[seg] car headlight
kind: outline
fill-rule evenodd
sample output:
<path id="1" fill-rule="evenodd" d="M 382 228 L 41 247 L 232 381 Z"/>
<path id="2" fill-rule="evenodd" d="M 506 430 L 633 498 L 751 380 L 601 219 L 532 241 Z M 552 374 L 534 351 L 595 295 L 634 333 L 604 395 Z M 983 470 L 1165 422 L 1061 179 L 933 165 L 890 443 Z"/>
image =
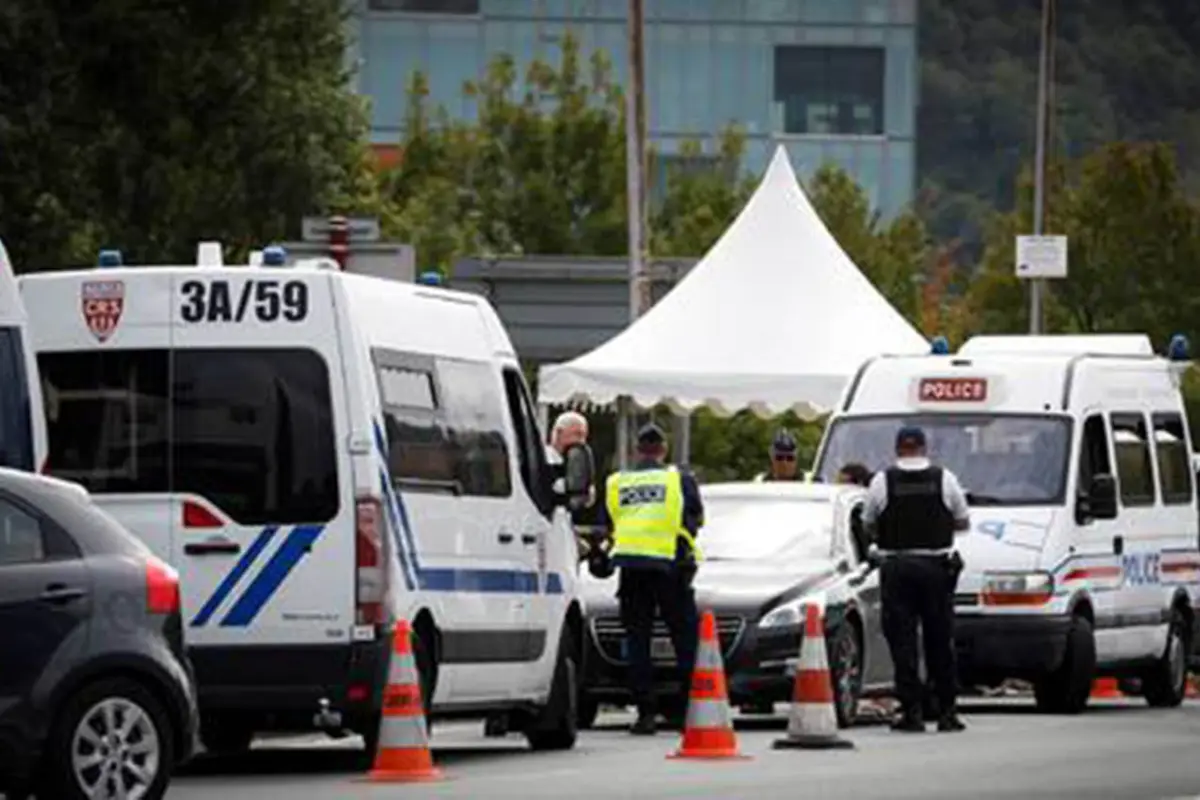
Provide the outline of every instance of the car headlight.
<path id="1" fill-rule="evenodd" d="M 799 627 L 803 622 L 799 605 L 794 603 L 778 607 L 767 614 L 759 621 L 758 628 Z"/>
<path id="2" fill-rule="evenodd" d="M 1018 606 L 1043 605 L 1052 598 L 1054 590 L 1054 581 L 1050 572 L 984 572 L 981 598 L 984 605 L 999 606 Z"/>

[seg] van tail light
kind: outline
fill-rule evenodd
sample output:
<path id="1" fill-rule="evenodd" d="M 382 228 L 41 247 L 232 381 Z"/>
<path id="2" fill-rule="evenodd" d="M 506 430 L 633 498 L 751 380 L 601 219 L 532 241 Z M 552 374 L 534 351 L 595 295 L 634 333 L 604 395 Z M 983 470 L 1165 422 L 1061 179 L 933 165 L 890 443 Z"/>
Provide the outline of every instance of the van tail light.
<path id="1" fill-rule="evenodd" d="M 147 610 L 149 614 L 166 615 L 178 613 L 181 607 L 179 574 L 175 569 L 151 555 L 146 562 L 146 594 Z"/>
<path id="2" fill-rule="evenodd" d="M 225 524 L 223 520 L 205 506 L 190 500 L 184 500 L 182 507 L 182 523 L 184 528 L 222 528 Z"/>
<path id="3" fill-rule="evenodd" d="M 381 501 L 373 496 L 357 499 L 356 506 L 355 553 L 356 561 L 356 625 L 385 625 L 390 581 L 386 552 Z"/>

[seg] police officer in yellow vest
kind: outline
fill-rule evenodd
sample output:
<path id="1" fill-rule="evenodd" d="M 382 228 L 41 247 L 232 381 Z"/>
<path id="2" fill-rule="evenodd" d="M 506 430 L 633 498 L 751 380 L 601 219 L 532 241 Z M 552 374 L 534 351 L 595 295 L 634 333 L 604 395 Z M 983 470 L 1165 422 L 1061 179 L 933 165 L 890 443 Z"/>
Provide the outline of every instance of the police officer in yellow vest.
<path id="1" fill-rule="evenodd" d="M 703 522 L 703 508 L 697 483 L 692 475 L 666 463 L 667 440 L 659 426 L 650 423 L 639 430 L 637 440 L 638 461 L 631 469 L 614 473 L 607 480 L 603 520 L 613 537 L 612 562 L 620 571 L 618 595 L 622 620 L 627 636 L 630 686 L 639 712 L 631 733 L 651 736 L 656 730 L 656 705 L 651 652 L 651 645 L 656 609 L 667 625 L 676 654 L 679 678 L 679 708 L 686 708 L 688 687 L 697 649 L 698 615 L 692 584 L 700 554 L 694 540 Z"/>

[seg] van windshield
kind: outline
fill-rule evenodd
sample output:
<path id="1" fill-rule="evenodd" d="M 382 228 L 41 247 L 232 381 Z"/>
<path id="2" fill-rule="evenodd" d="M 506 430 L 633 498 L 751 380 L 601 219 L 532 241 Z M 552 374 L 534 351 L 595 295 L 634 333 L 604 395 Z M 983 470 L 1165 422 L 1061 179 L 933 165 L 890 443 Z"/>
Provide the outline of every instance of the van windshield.
<path id="1" fill-rule="evenodd" d="M 35 469 L 33 449 L 33 437 L 29 387 L 20 330 L 14 327 L 0 327 L 0 466 L 31 471 Z"/>
<path id="2" fill-rule="evenodd" d="M 909 415 L 840 418 L 832 424 L 817 473 L 822 481 L 832 482 L 841 466 L 857 462 L 876 472 L 894 462 L 895 435 L 901 426 L 916 425 L 925 431 L 930 459 L 957 475 L 972 505 L 1043 505 L 1060 503 L 1065 491 L 1071 432 L 1071 421 L 1064 417 L 1009 415 Z"/>

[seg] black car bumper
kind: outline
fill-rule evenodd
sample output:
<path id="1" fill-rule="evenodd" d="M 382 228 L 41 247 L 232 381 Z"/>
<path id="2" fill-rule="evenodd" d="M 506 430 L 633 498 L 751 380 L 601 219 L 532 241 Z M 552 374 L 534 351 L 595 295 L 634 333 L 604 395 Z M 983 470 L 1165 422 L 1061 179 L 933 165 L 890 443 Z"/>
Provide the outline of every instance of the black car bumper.
<path id="1" fill-rule="evenodd" d="M 272 730 L 286 731 L 311 729 L 323 701 L 328 701 L 329 710 L 341 715 L 343 728 L 358 730 L 374 724 L 382 706 L 382 693 L 386 683 L 391 647 L 390 636 L 383 635 L 373 642 L 336 645 L 293 646 L 193 647 L 189 654 L 197 677 L 199 706 L 202 717 L 214 715 L 235 716 L 257 731 Z"/>
<path id="2" fill-rule="evenodd" d="M 1065 655 L 1071 622 L 1068 616 L 1013 615 L 991 616 L 959 614 L 954 622 L 958 667 L 962 684 L 987 684 L 1006 679 L 1032 679 L 1051 672 L 1060 666 Z"/>
<path id="3" fill-rule="evenodd" d="M 731 702 L 735 705 L 754 705 L 786 701 L 791 697 L 794 680 L 794 659 L 798 656 L 801 637 L 799 628 L 758 629 L 757 620 L 734 614 L 717 614 L 717 625 Z M 601 702 L 626 704 L 630 702 L 624 628 L 616 617 L 603 616 L 589 619 L 583 688 L 585 694 Z M 669 641 L 665 624 L 658 622 L 655 629 L 655 690 L 660 697 L 685 698 L 687 689 L 676 670 L 674 659 L 669 653 Z"/>

